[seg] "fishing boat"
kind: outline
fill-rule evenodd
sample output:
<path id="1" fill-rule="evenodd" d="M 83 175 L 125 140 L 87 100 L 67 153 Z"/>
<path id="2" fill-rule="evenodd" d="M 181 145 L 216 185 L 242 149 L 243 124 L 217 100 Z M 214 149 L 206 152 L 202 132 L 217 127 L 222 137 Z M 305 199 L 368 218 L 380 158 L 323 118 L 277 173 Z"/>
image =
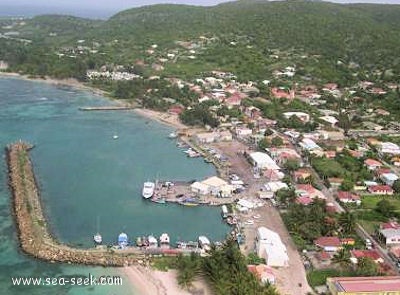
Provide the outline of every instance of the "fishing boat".
<path id="1" fill-rule="evenodd" d="M 170 238 L 168 234 L 167 233 L 163 233 L 163 235 L 162 233 L 159 239 L 160 243 L 160 246 L 166 246 L 170 244 Z"/>
<path id="2" fill-rule="evenodd" d="M 120 248 L 125 248 L 128 244 L 128 238 L 127 234 L 122 232 L 118 237 L 118 244 Z"/>
<path id="3" fill-rule="evenodd" d="M 142 193 L 143 198 L 147 199 L 151 198 L 154 194 L 155 186 L 155 184 L 156 183 L 147 181 L 148 182 L 144 182 Z"/>

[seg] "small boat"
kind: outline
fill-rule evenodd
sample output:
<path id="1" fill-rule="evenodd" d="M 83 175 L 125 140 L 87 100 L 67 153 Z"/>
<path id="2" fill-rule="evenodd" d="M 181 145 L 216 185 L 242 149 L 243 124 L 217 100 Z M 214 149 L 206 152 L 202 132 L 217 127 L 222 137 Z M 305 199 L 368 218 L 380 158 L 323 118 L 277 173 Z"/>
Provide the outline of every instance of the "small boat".
<path id="1" fill-rule="evenodd" d="M 118 244 L 120 248 L 125 248 L 128 244 L 128 238 L 127 234 L 122 232 L 118 237 Z"/>
<path id="2" fill-rule="evenodd" d="M 114 140 L 119 138 L 119 136 L 115 134 L 114 136 L 113 134 L 113 138 Z"/>
<path id="3" fill-rule="evenodd" d="M 139 248 L 140 247 L 144 246 L 144 241 L 143 243 L 142 237 L 137 237 L 136 242 L 136 244 Z"/>
<path id="4" fill-rule="evenodd" d="M 158 243 L 156 238 L 152 235 L 149 235 L 147 239 L 148 241 L 148 247 L 151 248 L 156 248 L 158 247 Z"/>
<path id="5" fill-rule="evenodd" d="M 198 203 L 189 202 L 183 201 L 182 201 L 177 202 L 181 205 L 192 207 L 197 206 L 200 204 Z"/>
<path id="6" fill-rule="evenodd" d="M 165 204 L 166 202 L 165 198 L 161 197 L 152 197 L 150 200 L 155 203 L 161 204 Z"/>
<path id="7" fill-rule="evenodd" d="M 101 244 L 102 242 L 102 236 L 98 233 L 96 233 L 93 237 L 94 242 L 97 244 Z"/>
<path id="8" fill-rule="evenodd" d="M 169 245 L 170 243 L 170 238 L 168 234 L 167 233 L 163 233 L 163 235 L 162 233 L 159 239 L 160 241 L 160 245 Z"/>
<path id="9" fill-rule="evenodd" d="M 155 187 L 155 183 L 153 182 L 144 182 L 142 193 L 143 198 L 147 199 L 151 198 L 154 194 Z"/>
<path id="10" fill-rule="evenodd" d="M 253 216 L 254 219 L 258 219 L 262 216 L 259 214 L 257 214 Z"/>
<path id="11" fill-rule="evenodd" d="M 204 250 L 209 250 L 211 245 L 210 241 L 209 240 L 206 236 L 199 236 L 198 239 L 198 243 L 200 248 Z"/>
<path id="12" fill-rule="evenodd" d="M 177 138 L 178 136 L 179 135 L 175 132 L 171 132 L 168 136 L 168 138 L 173 139 Z"/>
<path id="13" fill-rule="evenodd" d="M 183 241 L 179 241 L 176 243 L 178 248 L 183 249 L 188 249 L 186 248 L 195 249 L 199 247 L 199 246 L 198 242 L 190 241 L 187 242 Z"/>
<path id="14" fill-rule="evenodd" d="M 252 219 L 248 220 L 244 223 L 248 225 L 253 225 L 254 224 L 254 220 L 250 220 Z"/>
<path id="15" fill-rule="evenodd" d="M 237 219 L 231 216 L 230 216 L 226 218 L 226 222 L 230 225 L 236 225 L 238 221 L 237 220 Z"/>

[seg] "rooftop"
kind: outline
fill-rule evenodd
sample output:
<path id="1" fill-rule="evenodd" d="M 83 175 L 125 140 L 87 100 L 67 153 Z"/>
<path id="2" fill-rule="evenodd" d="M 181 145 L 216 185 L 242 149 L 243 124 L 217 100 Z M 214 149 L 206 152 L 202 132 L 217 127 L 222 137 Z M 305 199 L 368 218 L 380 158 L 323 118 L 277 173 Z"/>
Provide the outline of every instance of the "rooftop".
<path id="1" fill-rule="evenodd" d="M 328 281 L 332 281 L 337 291 L 342 292 L 373 292 L 396 291 L 400 290 L 400 276 L 388 276 L 384 277 L 340 277 L 328 278 Z"/>

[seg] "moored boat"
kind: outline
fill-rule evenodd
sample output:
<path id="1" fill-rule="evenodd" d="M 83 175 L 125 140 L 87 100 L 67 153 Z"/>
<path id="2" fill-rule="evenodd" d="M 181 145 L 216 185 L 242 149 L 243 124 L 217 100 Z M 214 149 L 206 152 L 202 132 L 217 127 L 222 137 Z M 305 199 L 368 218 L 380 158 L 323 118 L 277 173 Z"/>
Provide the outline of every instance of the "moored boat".
<path id="1" fill-rule="evenodd" d="M 170 244 L 170 238 L 168 234 L 167 233 L 163 233 L 163 235 L 162 233 L 159 239 L 160 243 L 160 246 L 165 245 L 163 246 L 168 245 Z"/>
<path id="2" fill-rule="evenodd" d="M 198 243 L 200 248 L 206 251 L 210 249 L 211 245 L 210 241 L 209 240 L 206 236 L 199 236 L 198 239 Z"/>
<path id="3" fill-rule="evenodd" d="M 142 193 L 143 198 L 147 199 L 151 198 L 154 194 L 155 186 L 155 184 L 156 183 L 147 181 L 148 182 L 144 182 Z"/>
<path id="4" fill-rule="evenodd" d="M 168 136 L 168 138 L 173 139 L 177 138 L 178 136 L 177 132 L 171 132 Z"/>
<path id="5" fill-rule="evenodd" d="M 158 243 L 156 238 L 152 235 L 149 235 L 147 238 L 148 243 L 148 247 L 151 248 L 156 248 L 158 247 Z"/>
<path id="6" fill-rule="evenodd" d="M 166 202 L 165 198 L 161 197 L 155 197 L 153 196 L 150 200 L 155 203 L 161 204 L 165 204 Z"/>
<path id="7" fill-rule="evenodd" d="M 102 235 L 101 237 L 100 233 L 96 233 L 93 237 L 94 242 L 97 244 L 101 244 L 102 242 Z"/>
<path id="8" fill-rule="evenodd" d="M 118 244 L 121 248 L 125 248 L 128 244 L 128 238 L 127 234 L 122 232 L 118 237 Z"/>

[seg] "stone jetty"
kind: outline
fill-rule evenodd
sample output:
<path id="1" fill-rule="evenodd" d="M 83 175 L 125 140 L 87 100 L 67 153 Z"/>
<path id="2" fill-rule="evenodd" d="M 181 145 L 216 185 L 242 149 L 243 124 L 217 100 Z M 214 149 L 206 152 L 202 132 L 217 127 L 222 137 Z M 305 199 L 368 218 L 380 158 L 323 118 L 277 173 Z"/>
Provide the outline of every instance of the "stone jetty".
<path id="1" fill-rule="evenodd" d="M 19 242 L 23 251 L 36 258 L 52 262 L 106 266 L 124 266 L 136 263 L 138 259 L 143 259 L 143 254 L 140 250 L 133 248 L 129 248 L 125 250 L 109 249 L 79 249 L 70 247 L 59 243 L 50 234 L 42 209 L 39 191 L 34 174 L 31 160 L 29 156 L 29 151 L 33 146 L 27 143 L 21 141 L 7 146 L 6 150 L 9 179 L 9 185 L 12 192 L 13 210 L 17 226 Z"/>

